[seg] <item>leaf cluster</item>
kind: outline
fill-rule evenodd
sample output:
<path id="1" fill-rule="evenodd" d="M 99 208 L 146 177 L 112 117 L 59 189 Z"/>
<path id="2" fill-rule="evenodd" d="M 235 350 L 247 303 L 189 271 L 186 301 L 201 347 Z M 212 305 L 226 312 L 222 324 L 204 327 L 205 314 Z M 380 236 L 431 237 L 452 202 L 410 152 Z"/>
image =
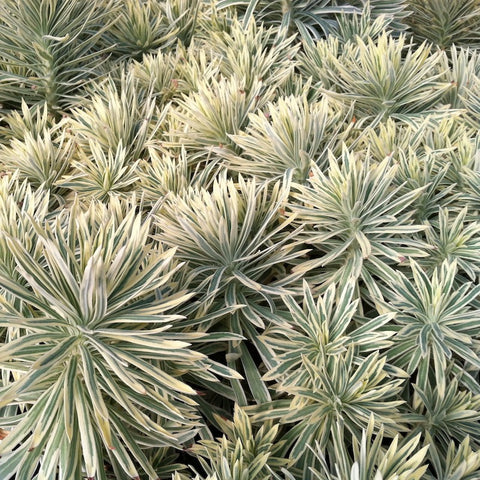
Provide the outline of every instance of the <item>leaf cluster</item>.
<path id="1" fill-rule="evenodd" d="M 0 478 L 4 480 L 304 480 L 474 480 L 480 477 L 479 213 L 480 209 L 480 64 L 477 39 L 478 1 L 350 0 L 266 1 L 138 0 L 6 0 L 0 3 Z"/>

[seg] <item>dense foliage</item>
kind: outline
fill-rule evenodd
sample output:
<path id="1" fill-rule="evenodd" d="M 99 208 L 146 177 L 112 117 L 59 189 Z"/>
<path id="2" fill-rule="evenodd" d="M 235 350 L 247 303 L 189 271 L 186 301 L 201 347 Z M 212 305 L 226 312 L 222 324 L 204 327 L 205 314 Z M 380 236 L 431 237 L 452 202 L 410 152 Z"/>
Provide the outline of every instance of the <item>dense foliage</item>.
<path id="1" fill-rule="evenodd" d="M 480 478 L 480 51 L 480 2 L 476 0 L 249 0 L 1 0 L 0 15 L 0 480 L 472 480 Z"/>

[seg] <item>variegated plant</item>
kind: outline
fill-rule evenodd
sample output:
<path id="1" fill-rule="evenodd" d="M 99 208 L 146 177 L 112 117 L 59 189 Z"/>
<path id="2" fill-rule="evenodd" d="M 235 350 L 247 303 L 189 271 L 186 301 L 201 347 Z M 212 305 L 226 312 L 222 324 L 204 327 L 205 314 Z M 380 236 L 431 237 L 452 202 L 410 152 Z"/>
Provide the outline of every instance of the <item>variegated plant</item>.
<path id="1" fill-rule="evenodd" d="M 478 480 L 480 476 L 480 134 L 479 0 L 2 0 L 0 12 L 0 480 Z"/>

